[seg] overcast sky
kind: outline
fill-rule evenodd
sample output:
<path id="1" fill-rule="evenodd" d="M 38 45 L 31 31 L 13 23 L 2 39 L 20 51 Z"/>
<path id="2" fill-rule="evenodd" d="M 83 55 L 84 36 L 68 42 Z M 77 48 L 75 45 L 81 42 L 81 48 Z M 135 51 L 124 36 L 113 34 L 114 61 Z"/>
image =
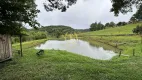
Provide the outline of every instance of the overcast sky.
<path id="1" fill-rule="evenodd" d="M 66 12 L 55 11 L 51 12 L 46 12 L 43 6 L 43 2 L 47 1 L 45 0 L 36 0 L 36 4 L 39 6 L 37 8 L 41 11 L 38 15 L 37 21 L 38 20 L 41 24 L 41 25 L 45 26 L 52 25 L 62 25 L 71 26 L 72 28 L 79 29 L 85 29 L 90 27 L 90 24 L 97 21 L 97 22 L 101 22 L 104 23 L 113 21 L 115 22 L 124 21 L 128 21 L 135 11 L 133 13 L 129 13 L 126 15 L 124 15 L 120 14 L 119 17 L 115 17 L 113 13 L 110 12 L 110 10 L 112 6 L 110 0 L 78 0 L 78 2 L 74 5 L 69 8 Z"/>

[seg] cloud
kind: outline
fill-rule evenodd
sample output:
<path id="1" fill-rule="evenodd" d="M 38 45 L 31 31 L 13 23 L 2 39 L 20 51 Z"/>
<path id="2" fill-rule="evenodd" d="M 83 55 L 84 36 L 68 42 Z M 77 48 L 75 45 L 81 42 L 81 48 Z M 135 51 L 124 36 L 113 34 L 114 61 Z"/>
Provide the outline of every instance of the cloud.
<path id="1" fill-rule="evenodd" d="M 110 12 L 111 6 L 112 8 L 111 4 L 112 5 L 110 1 L 111 0 L 78 0 L 76 4 L 72 6 L 65 12 L 61 12 L 57 10 L 52 12 L 46 12 L 43 6 L 43 2 L 47 1 L 45 0 L 36 0 L 36 4 L 39 6 L 37 8 L 42 11 L 38 14 L 38 16 L 37 20 L 41 23 L 41 25 L 45 26 L 52 25 L 65 25 L 70 26 L 77 29 L 82 29 L 89 28 L 91 23 L 95 22 L 97 22 L 95 21 L 104 23 L 113 21 L 117 23 L 117 22 L 122 21 L 128 21 L 135 11 L 132 14 L 132 12 L 127 14 L 127 15 L 120 14 L 119 17 L 115 17 L 113 13 Z"/>

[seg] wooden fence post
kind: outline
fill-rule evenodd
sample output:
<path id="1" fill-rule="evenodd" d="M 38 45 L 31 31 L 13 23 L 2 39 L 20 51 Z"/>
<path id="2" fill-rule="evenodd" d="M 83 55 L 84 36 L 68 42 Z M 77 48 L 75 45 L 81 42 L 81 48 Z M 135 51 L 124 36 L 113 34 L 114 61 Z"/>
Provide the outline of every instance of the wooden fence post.
<path id="1" fill-rule="evenodd" d="M 22 48 L 22 35 L 20 35 L 20 45 L 21 57 L 23 57 Z"/>

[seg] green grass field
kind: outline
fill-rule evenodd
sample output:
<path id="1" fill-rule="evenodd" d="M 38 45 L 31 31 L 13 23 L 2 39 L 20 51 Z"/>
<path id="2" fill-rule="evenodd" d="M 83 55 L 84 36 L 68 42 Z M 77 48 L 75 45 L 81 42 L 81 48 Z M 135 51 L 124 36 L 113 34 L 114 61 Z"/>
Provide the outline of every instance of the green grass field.
<path id="1" fill-rule="evenodd" d="M 142 64 L 142 57 L 140 40 L 141 40 L 139 36 L 137 35 L 133 36 L 96 36 L 94 35 L 99 35 L 100 32 L 101 34 L 102 35 L 106 35 L 107 31 L 114 30 L 118 28 L 110 28 L 112 29 L 108 29 L 99 31 L 80 34 L 81 39 L 88 41 L 90 44 L 98 46 L 102 46 L 107 49 L 114 50 L 115 52 L 115 46 L 117 41 L 118 47 L 118 49 L 123 49 L 123 54 L 127 54 L 129 56 L 123 56 L 119 57 L 117 56 L 110 60 L 105 60 L 107 61 L 101 60 L 97 60 L 82 56 L 72 53 L 66 51 L 54 50 L 45 50 L 45 54 L 41 56 L 37 56 L 36 53 L 39 50 L 34 49 L 35 46 L 40 44 L 46 41 L 46 39 L 27 42 L 23 42 L 23 55 L 25 56 L 21 57 L 16 53 L 13 54 L 13 58 L 12 61 L 9 61 L 4 63 L 0 63 L 0 80 L 141 80 L 142 78 L 142 68 L 141 70 Z M 123 34 L 132 34 L 131 29 L 132 29 L 137 25 L 135 24 L 133 25 L 129 25 L 122 27 L 120 27 L 122 31 Z M 19 44 L 13 44 L 13 49 L 19 49 Z M 135 47 L 136 51 L 136 56 L 132 56 L 132 51 Z M 124 32 L 126 31 L 121 28 L 125 28 L 127 32 Z M 112 33 L 117 34 L 115 31 Z M 127 30 L 128 27 L 128 32 Z"/>
<path id="2" fill-rule="evenodd" d="M 132 29 L 133 31 L 133 27 L 134 28 L 141 23 L 136 23 L 138 24 L 129 24 L 125 26 L 118 27 L 110 28 L 102 30 L 91 32 L 89 32 L 81 34 L 83 36 L 88 36 L 101 35 L 112 35 L 125 34 L 133 34 Z"/>
<path id="3" fill-rule="evenodd" d="M 130 25 L 122 26 L 123 27 L 110 28 L 103 30 L 91 32 L 84 33 L 79 35 L 82 39 L 87 41 L 91 43 L 92 44 L 97 45 L 101 47 L 105 47 L 103 48 L 108 49 L 115 51 L 117 49 L 119 49 L 115 52 L 119 52 L 121 50 L 123 51 L 123 55 L 124 54 L 132 55 L 133 53 L 133 49 L 135 49 L 135 54 L 139 56 L 141 56 L 142 52 L 141 38 L 140 35 L 135 35 L 137 34 L 131 35 L 127 35 L 126 37 L 126 34 L 133 34 L 132 31 L 138 24 L 128 24 Z"/>
<path id="4" fill-rule="evenodd" d="M 44 54 L 45 55 L 40 56 L 40 57 L 36 55 L 36 52 L 39 50 L 35 50 L 34 47 L 28 48 L 30 47 L 26 45 L 34 46 L 44 42 L 46 40 L 37 40 L 39 41 L 35 41 L 27 42 L 23 43 L 24 49 L 24 57 L 20 57 L 17 53 L 14 53 L 14 57 L 12 61 L 7 62 L 3 63 L 0 63 L 0 80 L 127 80 L 141 80 L 142 76 L 142 68 L 141 70 L 142 64 L 142 57 L 139 56 L 135 57 L 122 57 L 118 58 L 118 56 L 114 57 L 112 60 L 106 61 L 97 60 L 82 56 L 64 51 L 54 50 L 46 50 Z M 15 48 L 18 49 L 19 44 L 16 44 L 12 46 Z"/>

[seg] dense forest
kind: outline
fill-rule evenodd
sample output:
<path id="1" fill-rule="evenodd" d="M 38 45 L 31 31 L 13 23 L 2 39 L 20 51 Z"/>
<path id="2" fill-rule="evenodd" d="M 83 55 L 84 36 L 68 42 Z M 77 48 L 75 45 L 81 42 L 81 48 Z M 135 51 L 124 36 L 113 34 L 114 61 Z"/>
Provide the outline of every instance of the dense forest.
<path id="1" fill-rule="evenodd" d="M 46 26 L 39 29 L 41 31 L 47 32 L 47 34 L 53 37 L 54 37 L 58 38 L 62 36 L 62 35 L 69 34 L 79 33 L 91 31 L 88 29 L 73 29 L 72 27 L 61 25 L 53 25 L 51 26 Z"/>
<path id="2" fill-rule="evenodd" d="M 47 34 L 53 37 L 59 38 L 61 35 L 65 35 L 66 33 L 71 34 L 75 32 L 76 31 L 72 28 L 68 26 L 58 25 L 59 26 L 55 25 L 51 25 L 53 26 L 46 26 L 39 29 L 41 31 L 47 32 Z"/>

